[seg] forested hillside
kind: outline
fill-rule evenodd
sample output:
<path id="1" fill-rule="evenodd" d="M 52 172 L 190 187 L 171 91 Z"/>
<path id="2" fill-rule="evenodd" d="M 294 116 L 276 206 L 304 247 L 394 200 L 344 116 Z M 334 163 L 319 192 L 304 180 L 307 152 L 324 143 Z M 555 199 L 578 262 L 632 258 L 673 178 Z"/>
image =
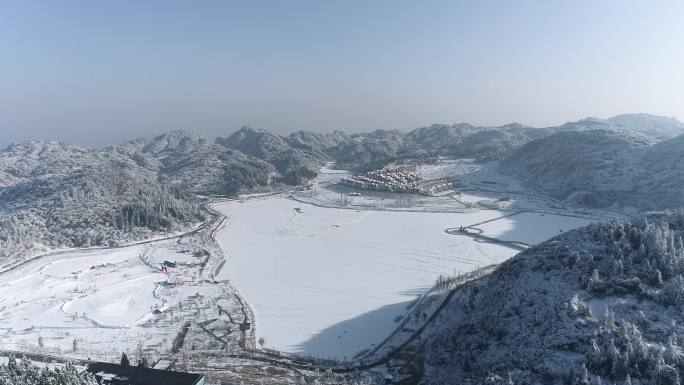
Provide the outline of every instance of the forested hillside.
<path id="1" fill-rule="evenodd" d="M 153 171 L 139 165 L 132 159 L 113 149 L 91 150 L 49 141 L 33 141 L 12 145 L 0 153 L 0 211 L 3 215 L 0 220 L 0 255 L 5 256 L 17 255 L 36 246 L 84 246 L 116 244 L 121 241 L 137 239 L 158 232 L 173 231 L 203 219 L 198 200 L 182 190 L 159 182 L 157 176 Z"/>
<path id="2" fill-rule="evenodd" d="M 182 131 L 173 131 L 151 138 L 137 139 L 122 146 L 123 151 L 142 166 L 156 173 L 161 181 L 184 191 L 200 194 L 235 195 L 242 191 L 247 191 L 270 184 L 276 171 L 273 165 L 238 151 L 228 149 L 222 146 L 211 143 L 205 138 L 194 133 Z"/>
<path id="3" fill-rule="evenodd" d="M 417 159 L 428 160 L 439 156 L 463 158 L 473 158 L 480 161 L 489 161 L 501 159 L 510 154 L 513 150 L 534 139 L 552 133 L 547 129 L 538 129 L 516 124 L 511 124 L 500 127 L 476 127 L 466 123 L 450 125 L 435 125 L 415 129 L 407 133 L 399 131 L 377 131 L 366 134 L 352 134 L 348 142 L 341 143 L 327 151 L 337 162 L 338 167 L 359 171 L 368 171 L 380 168 L 393 161 L 405 159 Z"/>
<path id="4" fill-rule="evenodd" d="M 244 127 L 225 138 L 217 138 L 216 143 L 227 148 L 233 149 L 260 159 L 274 166 L 278 172 L 278 181 L 291 185 L 301 184 L 316 176 L 318 169 L 330 159 L 323 153 L 326 144 L 322 136 L 306 135 L 302 133 L 296 134 L 290 142 L 287 137 L 278 136 L 263 130 L 256 130 L 249 127 Z"/>
<path id="5" fill-rule="evenodd" d="M 514 123 L 496 127 L 480 127 L 465 123 L 449 125 L 437 124 L 412 130 L 408 132 L 379 130 L 368 133 L 351 134 L 346 140 L 341 140 L 335 145 L 322 150 L 335 160 L 338 167 L 363 172 L 380 168 L 394 161 L 405 159 L 416 159 L 429 160 L 438 156 L 475 159 L 479 161 L 497 161 L 507 158 L 527 143 L 561 132 L 579 132 L 603 129 L 621 133 L 637 138 L 642 138 L 643 142 L 650 144 L 669 139 L 684 132 L 684 125 L 675 119 L 645 114 L 620 115 L 607 119 L 589 118 L 555 127 L 537 128 Z"/>
<path id="6" fill-rule="evenodd" d="M 684 215 L 669 214 L 623 222 L 595 224 L 566 233 L 534 247 L 503 263 L 495 272 L 456 295 L 429 334 L 425 347 L 425 384 L 638 384 L 669 385 L 680 384 L 684 373 L 684 254 Z"/>
<path id="7" fill-rule="evenodd" d="M 528 183 L 558 199 L 581 205 L 604 208 L 609 207 L 619 208 L 630 207 L 641 210 L 676 208 L 684 204 L 684 168 L 680 167 L 684 156 L 683 136 L 653 144 L 653 139 L 633 131 L 609 129 L 595 130 L 561 132 L 527 144 L 501 163 L 501 170 L 522 178 Z"/>

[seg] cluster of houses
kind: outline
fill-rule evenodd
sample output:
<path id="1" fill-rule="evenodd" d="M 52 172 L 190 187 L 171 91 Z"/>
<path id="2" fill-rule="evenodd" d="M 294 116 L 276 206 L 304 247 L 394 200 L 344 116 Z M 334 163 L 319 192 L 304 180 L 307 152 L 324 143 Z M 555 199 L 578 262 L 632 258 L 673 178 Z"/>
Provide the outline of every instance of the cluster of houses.
<path id="1" fill-rule="evenodd" d="M 398 192 L 419 193 L 420 183 L 420 178 L 414 172 L 382 170 L 368 172 L 365 175 L 348 177 L 341 179 L 340 184 L 355 188 L 377 191 Z"/>
<path id="2" fill-rule="evenodd" d="M 402 168 L 394 167 L 369 172 L 364 175 L 347 177 L 341 180 L 340 184 L 354 188 L 374 191 L 408 193 L 430 195 L 453 189 L 454 183 L 447 179 L 442 179 L 424 180 L 412 171 L 406 171 Z"/>

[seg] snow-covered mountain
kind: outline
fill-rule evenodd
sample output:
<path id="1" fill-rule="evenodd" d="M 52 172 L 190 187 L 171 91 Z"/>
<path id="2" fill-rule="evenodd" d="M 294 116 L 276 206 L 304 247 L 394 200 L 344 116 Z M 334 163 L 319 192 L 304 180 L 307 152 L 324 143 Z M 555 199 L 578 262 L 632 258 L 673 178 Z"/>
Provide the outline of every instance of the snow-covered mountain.
<path id="1" fill-rule="evenodd" d="M 124 240 L 137 239 L 158 232 L 177 230 L 182 226 L 202 219 L 198 202 L 191 196 L 180 190 L 159 182 L 154 170 L 143 167 L 125 153 L 115 148 L 103 149 L 87 149 L 51 141 L 32 141 L 11 145 L 0 153 L 0 256 L 17 255 L 38 245 L 49 246 L 84 246 L 110 244 Z"/>
<path id="2" fill-rule="evenodd" d="M 675 118 L 639 113 L 641 114 L 625 114 L 619 115 L 606 119 L 602 119 L 590 117 L 574 122 L 569 122 L 556 128 L 551 128 L 554 132 L 563 131 L 578 131 L 602 129 L 607 129 L 619 131 L 630 131 L 637 135 L 642 135 L 653 142 L 656 142 L 669 139 L 679 135 L 684 134 L 684 124 L 680 122 Z"/>
<path id="3" fill-rule="evenodd" d="M 684 277 L 684 243 L 684 215 L 662 215 L 633 221 L 596 224 L 566 233 L 529 249 L 504 263 L 490 275 L 464 289 L 455 296 L 430 331 L 424 354 L 423 384 L 679 384 L 684 373 Z"/>
<path id="4" fill-rule="evenodd" d="M 228 149 L 223 146 L 209 142 L 206 138 L 194 133 L 183 131 L 172 131 L 150 138 L 143 138 L 129 142 L 114 150 L 120 149 L 142 166 L 155 172 L 161 181 L 182 190 L 200 194 L 234 195 L 241 191 L 250 190 L 270 183 L 275 170 L 273 165 L 238 151 Z"/>
<path id="5" fill-rule="evenodd" d="M 650 137 L 660 140 L 664 140 L 672 138 L 679 135 L 684 134 L 684 123 L 679 122 L 675 117 L 665 117 L 640 113 L 642 114 L 628 114 L 618 115 L 606 120 L 611 123 L 630 128 Z"/>
<path id="6" fill-rule="evenodd" d="M 340 167 L 360 171 L 366 171 L 379 168 L 393 161 L 404 159 L 426 159 L 442 156 L 470 158 L 486 161 L 502 159 L 513 151 L 529 141 L 554 133 L 550 129 L 529 127 L 514 123 L 498 127 L 477 127 L 464 122 L 451 125 L 435 124 L 428 127 L 417 128 L 409 132 L 379 130 L 374 132 L 351 135 L 349 140 L 327 150 L 330 155 L 335 159 Z"/>
<path id="7" fill-rule="evenodd" d="M 379 130 L 374 132 L 349 135 L 349 140 L 342 140 L 333 147 L 327 148 L 324 152 L 335 159 L 339 167 L 360 171 L 366 171 L 379 168 L 391 162 L 403 159 L 427 159 L 438 156 L 472 158 L 482 161 L 494 161 L 504 159 L 527 143 L 560 132 L 591 131 L 601 129 L 623 133 L 628 136 L 641 137 L 645 143 L 654 143 L 671 138 L 684 132 L 684 125 L 675 119 L 643 114 L 619 115 L 608 119 L 588 118 L 555 127 L 535 128 L 516 123 L 495 127 L 480 127 L 465 123 L 458 123 L 450 125 L 436 124 L 427 127 L 417 128 L 408 132 Z"/>
<path id="8" fill-rule="evenodd" d="M 322 141 L 320 136 L 315 140 L 303 141 L 307 139 L 313 139 L 312 135 L 306 136 L 300 133 L 293 142 L 299 146 L 291 145 L 287 138 L 276 135 L 264 130 L 257 130 L 250 127 L 244 127 L 225 138 L 217 138 L 216 143 L 224 147 L 239 151 L 262 160 L 271 164 L 277 169 L 280 175 L 279 181 L 293 185 L 302 183 L 314 177 L 319 169 L 329 158 L 323 154 L 322 149 L 315 147 L 316 144 L 320 145 Z M 309 143 L 308 149 L 304 144 Z"/>
<path id="9" fill-rule="evenodd" d="M 683 136 L 653 144 L 653 139 L 634 131 L 611 128 L 594 130 L 561 132 L 526 144 L 500 165 L 502 170 L 522 178 L 532 185 L 559 199 L 594 207 L 634 207 L 641 210 L 675 208 L 684 204 L 684 169 L 680 167 L 684 154 Z"/>

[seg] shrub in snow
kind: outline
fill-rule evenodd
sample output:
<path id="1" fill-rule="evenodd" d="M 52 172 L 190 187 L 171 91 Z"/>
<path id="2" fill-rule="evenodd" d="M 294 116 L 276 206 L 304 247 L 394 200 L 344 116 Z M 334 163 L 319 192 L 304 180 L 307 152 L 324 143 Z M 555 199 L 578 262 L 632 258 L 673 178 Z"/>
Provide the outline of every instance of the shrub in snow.
<path id="1" fill-rule="evenodd" d="M 10 357 L 8 363 L 0 366 L 0 385 L 97 385 L 96 380 L 88 372 L 79 373 L 73 365 L 69 364 L 62 368 L 51 369 L 45 368 L 38 368 L 34 366 L 27 359 L 17 359 Z"/>
<path id="2" fill-rule="evenodd" d="M 660 302 L 668 306 L 678 306 L 684 303 L 684 279 L 681 274 L 675 277 L 676 278 L 671 279 L 664 284 L 662 289 L 658 298 Z"/>

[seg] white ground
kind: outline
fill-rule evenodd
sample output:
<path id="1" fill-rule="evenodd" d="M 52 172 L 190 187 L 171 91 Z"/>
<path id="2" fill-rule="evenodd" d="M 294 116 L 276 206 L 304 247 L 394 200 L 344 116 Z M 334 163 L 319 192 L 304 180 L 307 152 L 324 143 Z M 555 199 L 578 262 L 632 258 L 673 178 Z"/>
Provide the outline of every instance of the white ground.
<path id="1" fill-rule="evenodd" d="M 525 212 L 480 225 L 475 226 L 482 230 L 484 235 L 502 240 L 523 242 L 529 244 L 536 244 L 544 241 L 563 232 L 592 223 L 592 221 L 585 218 L 570 216 L 565 216 L 533 212 Z"/>
<path id="2" fill-rule="evenodd" d="M 510 178 L 500 175 L 493 165 L 479 166 L 467 160 L 444 160 L 438 165 L 423 165 L 420 172 L 428 177 L 458 177 L 466 190 L 455 197 L 427 197 L 404 194 L 361 192 L 361 196 L 348 196 L 351 191 L 334 184 L 349 173 L 325 166 L 310 189 L 293 194 L 296 200 L 281 196 L 241 202 L 227 202 L 216 205 L 217 209 L 229 217 L 231 222 L 218 234 L 219 241 L 229 256 L 219 278 L 230 279 L 240 290 L 255 311 L 257 320 L 256 335 L 264 339 L 266 347 L 320 357 L 349 358 L 379 342 L 391 332 L 411 301 L 441 275 L 450 275 L 501 262 L 517 252 L 500 244 L 478 242 L 468 236 L 446 234 L 445 229 L 473 224 L 508 215 L 518 210 L 540 209 L 549 211 L 553 203 L 537 197 Z M 587 224 L 591 220 L 550 214 L 525 213 L 479 225 L 485 235 L 505 240 L 534 244 L 566 230 Z M 465 206 L 482 201 L 494 202 L 502 197 L 512 197 L 511 211 L 470 209 Z"/>
<path id="3" fill-rule="evenodd" d="M 138 256 L 143 250 L 142 246 L 111 250 L 99 250 L 85 253 L 77 252 L 43 259 L 29 263 L 23 268 L 4 275 L 4 281 L 0 289 L 0 308 L 4 309 L 1 314 L 0 325 L 20 329 L 35 326 L 63 326 L 69 315 L 77 313 L 81 316 L 85 312 L 87 318 L 106 326 L 127 326 L 150 311 L 150 307 L 158 302 L 152 297 L 156 282 L 165 280 L 164 275 L 153 271 L 143 265 Z M 95 266 L 107 263 L 111 264 L 100 267 Z M 47 304 L 45 298 L 50 299 Z"/>
<path id="4" fill-rule="evenodd" d="M 470 237 L 449 235 L 444 232 L 446 228 L 466 225 L 505 215 L 499 211 L 481 210 L 464 213 L 418 213 L 383 211 L 362 211 L 314 207 L 279 196 L 244 203 L 226 202 L 214 206 L 230 218 L 230 222 L 217 236 L 229 256 L 219 278 L 231 279 L 256 311 L 258 337 L 264 337 L 267 346 L 287 351 L 342 359 L 352 357 L 360 351 L 381 340 L 392 331 L 395 319 L 405 312 L 407 303 L 425 288 L 431 286 L 438 276 L 474 270 L 478 267 L 500 262 L 514 255 L 515 251 L 495 244 L 474 242 Z"/>
<path id="5" fill-rule="evenodd" d="M 168 346 L 176 332 L 174 325 L 165 330 L 142 327 L 144 321 L 168 319 L 168 314 L 152 315 L 152 307 L 166 302 L 173 307 L 183 297 L 203 289 L 189 285 L 173 290 L 158 288 L 158 284 L 166 281 L 167 275 L 146 265 L 139 257 L 144 254 L 153 267 L 163 260 L 190 262 L 194 259 L 188 254 L 178 253 L 173 242 L 159 243 L 161 247 L 133 246 L 118 249 L 74 250 L 48 256 L 29 262 L 14 270 L 2 274 L 0 284 L 0 346 L 6 349 L 72 354 L 74 338 L 78 341 L 82 355 L 102 360 L 108 360 L 118 356 L 124 351 L 132 351 L 141 342 L 148 346 Z M 38 348 L 39 336 L 43 339 L 44 348 Z"/>

